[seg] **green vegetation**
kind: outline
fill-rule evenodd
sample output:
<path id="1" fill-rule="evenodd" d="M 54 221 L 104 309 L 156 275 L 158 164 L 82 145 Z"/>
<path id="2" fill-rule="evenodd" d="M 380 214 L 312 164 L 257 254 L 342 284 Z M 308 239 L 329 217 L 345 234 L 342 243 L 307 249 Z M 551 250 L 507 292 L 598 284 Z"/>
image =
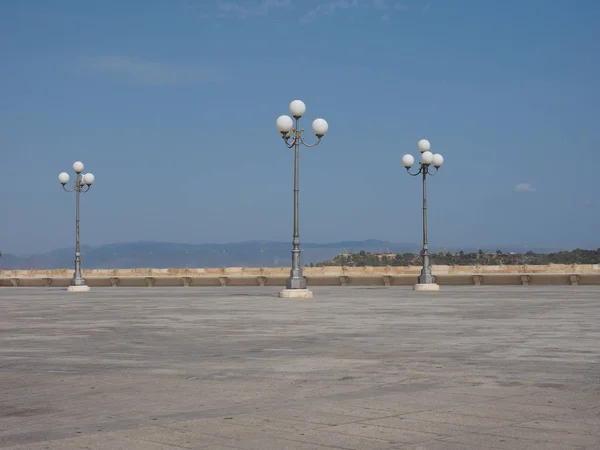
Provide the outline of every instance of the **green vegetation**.
<path id="1" fill-rule="evenodd" d="M 537 265 L 560 264 L 600 264 L 600 248 L 595 250 L 576 249 L 571 251 L 564 251 L 552 253 L 540 253 L 528 252 L 523 254 L 517 253 L 504 253 L 499 250 L 493 253 L 484 252 L 481 248 L 477 253 L 466 253 L 462 251 L 455 253 L 442 253 L 430 254 L 431 263 L 437 265 Z M 362 251 L 358 253 L 340 254 L 330 260 L 320 262 L 316 264 L 317 267 L 328 266 L 344 266 L 351 267 L 374 266 L 417 266 L 422 264 L 420 254 L 409 253 L 397 254 L 381 254 Z"/>

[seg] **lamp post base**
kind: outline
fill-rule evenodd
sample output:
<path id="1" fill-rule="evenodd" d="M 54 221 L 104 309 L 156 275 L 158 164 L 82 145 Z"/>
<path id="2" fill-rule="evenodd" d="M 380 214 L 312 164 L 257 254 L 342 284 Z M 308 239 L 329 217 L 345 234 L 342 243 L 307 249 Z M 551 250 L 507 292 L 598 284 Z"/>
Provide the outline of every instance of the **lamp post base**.
<path id="1" fill-rule="evenodd" d="M 285 288 L 279 292 L 279 298 L 301 298 L 308 299 L 313 298 L 313 292 L 307 289 L 289 289 Z"/>
<path id="2" fill-rule="evenodd" d="M 303 289 L 307 289 L 307 280 L 303 277 L 301 269 L 295 270 L 292 269 L 291 276 L 287 279 L 286 284 L 286 289 L 294 290 Z"/>
<path id="3" fill-rule="evenodd" d="M 413 289 L 416 291 L 439 291 L 440 289 L 439 285 L 435 283 L 419 283 L 414 285 Z"/>
<path id="4" fill-rule="evenodd" d="M 69 292 L 86 292 L 90 291 L 90 287 L 86 285 L 72 285 L 67 288 L 68 293 Z"/>

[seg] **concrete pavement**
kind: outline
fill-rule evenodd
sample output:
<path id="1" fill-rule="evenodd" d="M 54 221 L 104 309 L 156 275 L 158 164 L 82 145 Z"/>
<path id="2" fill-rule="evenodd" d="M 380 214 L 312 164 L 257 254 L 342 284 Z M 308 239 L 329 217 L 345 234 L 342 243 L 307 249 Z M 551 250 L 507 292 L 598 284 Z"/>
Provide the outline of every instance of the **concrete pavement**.
<path id="1" fill-rule="evenodd" d="M 600 449 L 600 287 L 445 287 L 441 292 L 414 292 L 411 287 L 371 288 L 312 287 L 314 299 L 278 299 L 278 287 L 244 288 L 95 288 L 90 293 L 72 294 L 57 288 L 0 288 L 0 449 L 49 449 L 365 449 Z"/>

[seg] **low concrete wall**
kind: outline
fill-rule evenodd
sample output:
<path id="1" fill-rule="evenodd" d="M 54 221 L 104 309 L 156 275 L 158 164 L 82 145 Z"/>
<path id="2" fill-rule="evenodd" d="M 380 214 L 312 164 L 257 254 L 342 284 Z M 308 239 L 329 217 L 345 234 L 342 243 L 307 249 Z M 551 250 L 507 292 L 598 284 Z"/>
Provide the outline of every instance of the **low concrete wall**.
<path id="1" fill-rule="evenodd" d="M 289 268 L 210 268 L 206 269 L 120 269 L 110 270 L 104 269 L 84 270 L 83 274 L 89 286 L 135 287 L 174 286 L 283 286 L 289 275 Z M 439 284 L 446 285 L 600 285 L 600 265 L 548 265 L 546 266 L 433 266 L 433 271 Z M 310 286 L 328 285 L 347 286 L 381 286 L 410 285 L 416 283 L 421 268 L 417 266 L 389 266 L 385 267 L 304 267 L 304 275 Z M 0 286 L 13 287 L 53 286 L 64 287 L 69 286 L 73 271 L 69 268 L 58 270 L 8 270 L 0 271 Z"/>

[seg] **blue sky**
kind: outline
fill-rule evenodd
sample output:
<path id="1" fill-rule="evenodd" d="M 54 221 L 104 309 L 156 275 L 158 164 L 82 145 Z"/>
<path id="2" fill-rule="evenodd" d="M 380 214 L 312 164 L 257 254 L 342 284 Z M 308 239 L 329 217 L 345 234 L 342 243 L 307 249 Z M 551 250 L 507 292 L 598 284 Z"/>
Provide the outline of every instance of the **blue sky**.
<path id="1" fill-rule="evenodd" d="M 147 0 L 143 1 L 11 0 L 0 2 L 0 150 L 0 248 L 6 252 L 35 252 L 73 245 L 75 195 L 63 193 L 55 177 L 79 159 L 97 176 L 93 189 L 82 198 L 82 241 L 91 245 L 125 241 L 150 240 L 196 243 L 253 240 L 291 240 L 293 157 L 276 133 L 275 120 L 295 98 L 307 103 L 305 129 L 316 116 L 327 119 L 331 128 L 320 147 L 302 150 L 300 173 L 301 240 L 315 242 L 374 238 L 400 242 L 420 242 L 420 183 L 405 173 L 400 160 L 406 152 L 417 154 L 416 142 L 425 136 L 446 159 L 440 174 L 429 182 L 430 242 L 436 246 L 499 246 L 511 244 L 554 247 L 599 247 L 599 188 L 595 175 L 600 165 L 600 135 L 596 130 L 600 100 L 600 3 L 595 0 L 431 0 Z"/>

